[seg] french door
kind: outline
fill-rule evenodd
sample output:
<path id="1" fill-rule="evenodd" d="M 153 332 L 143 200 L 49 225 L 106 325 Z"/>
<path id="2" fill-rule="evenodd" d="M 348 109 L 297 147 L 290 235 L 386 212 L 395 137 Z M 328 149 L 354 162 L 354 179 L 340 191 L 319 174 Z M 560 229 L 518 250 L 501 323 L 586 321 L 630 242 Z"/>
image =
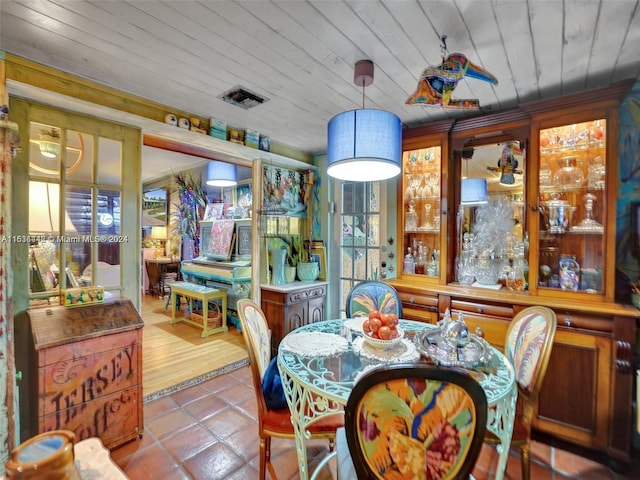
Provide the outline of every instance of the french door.
<path id="1" fill-rule="evenodd" d="M 386 204 L 386 191 L 382 182 L 343 182 L 340 187 L 340 196 L 338 204 L 340 209 L 340 294 L 339 303 L 343 314 L 348 293 L 354 285 L 362 281 L 383 279 L 387 274 L 385 262 L 382 258 L 383 240 L 386 236 L 385 218 L 382 206 Z"/>

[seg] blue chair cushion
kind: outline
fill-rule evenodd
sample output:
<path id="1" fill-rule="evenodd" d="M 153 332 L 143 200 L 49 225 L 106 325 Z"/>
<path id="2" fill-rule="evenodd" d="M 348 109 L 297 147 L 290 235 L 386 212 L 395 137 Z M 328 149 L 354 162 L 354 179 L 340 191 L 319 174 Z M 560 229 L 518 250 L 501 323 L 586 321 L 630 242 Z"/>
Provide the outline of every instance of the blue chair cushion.
<path id="1" fill-rule="evenodd" d="M 288 408 L 281 380 L 276 357 L 271 359 L 262 380 L 262 386 L 263 394 L 267 408 L 270 410 L 276 410 Z"/>

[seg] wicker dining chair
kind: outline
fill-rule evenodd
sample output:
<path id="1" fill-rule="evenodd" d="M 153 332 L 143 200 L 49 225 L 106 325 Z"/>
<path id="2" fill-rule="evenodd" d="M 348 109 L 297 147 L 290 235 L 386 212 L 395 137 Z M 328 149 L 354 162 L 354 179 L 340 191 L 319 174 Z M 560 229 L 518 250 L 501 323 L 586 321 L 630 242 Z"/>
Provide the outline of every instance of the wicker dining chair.
<path id="1" fill-rule="evenodd" d="M 402 318 L 402 305 L 398 293 L 392 286 L 380 281 L 363 281 L 353 286 L 347 297 L 346 304 L 346 317 L 353 318 L 360 316 L 368 316 L 369 312 L 374 310 L 378 310 L 382 313 L 396 313 L 398 318 Z"/>
<path id="2" fill-rule="evenodd" d="M 438 367 L 424 363 L 393 364 L 367 372 L 356 384 L 348 400 L 345 412 L 345 434 L 357 479 L 390 479 L 415 478 L 467 479 L 480 453 L 487 423 L 487 400 L 483 388 L 469 373 L 457 368 Z M 344 473 L 344 457 L 340 454 L 342 445 L 338 445 L 338 464 Z M 347 480 L 345 475 L 339 473 L 340 480 Z"/>
<path id="3" fill-rule="evenodd" d="M 505 355 L 514 368 L 518 392 L 515 420 L 511 443 L 511 447 L 519 447 L 521 458 L 522 480 L 530 480 L 530 458 L 531 426 L 534 410 L 534 406 L 546 373 L 553 344 L 557 323 L 556 315 L 550 308 L 539 306 L 532 306 L 520 311 L 513 319 L 506 334 L 505 349 Z M 490 433 L 484 438 L 486 443 L 495 444 L 499 443 L 499 439 L 494 435 Z"/>
<path id="4" fill-rule="evenodd" d="M 291 414 L 288 408 L 274 410 L 267 407 L 262 387 L 262 380 L 271 359 L 271 335 L 264 313 L 258 305 L 249 299 L 242 299 L 237 302 L 237 310 L 246 344 L 258 408 L 258 424 L 260 443 L 260 479 L 265 480 L 267 468 L 272 479 L 278 479 L 270 459 L 271 437 L 294 439 L 295 434 L 291 419 Z M 333 451 L 337 428 L 344 425 L 344 414 L 335 414 L 314 423 L 309 427 L 310 439 L 329 439 L 329 449 Z"/>

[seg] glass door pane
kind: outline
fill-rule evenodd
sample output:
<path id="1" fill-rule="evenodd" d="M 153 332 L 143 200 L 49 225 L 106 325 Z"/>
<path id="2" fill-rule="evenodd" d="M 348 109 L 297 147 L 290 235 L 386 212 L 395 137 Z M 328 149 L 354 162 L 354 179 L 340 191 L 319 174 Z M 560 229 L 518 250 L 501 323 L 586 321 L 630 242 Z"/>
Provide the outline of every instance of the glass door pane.
<path id="1" fill-rule="evenodd" d="M 402 263 L 402 275 L 425 275 L 433 277 L 438 277 L 440 273 L 440 258 L 441 218 L 440 214 L 441 184 L 441 146 L 403 151 L 403 160 L 404 164 L 402 185 L 403 205 L 403 228 L 402 232 L 403 246 L 401 253 L 404 257 Z"/>
<path id="2" fill-rule="evenodd" d="M 341 234 L 340 238 L 341 262 L 341 295 L 340 304 L 342 309 L 345 304 L 347 295 L 353 286 L 360 281 L 384 278 L 385 274 L 381 270 L 380 246 L 383 227 L 380 208 L 381 202 L 381 187 L 380 182 L 344 182 L 342 186 L 340 203 L 341 207 Z"/>
<path id="3" fill-rule="evenodd" d="M 607 223 L 606 198 L 606 175 L 607 163 L 606 140 L 606 119 L 590 121 L 540 130 L 540 169 L 539 174 L 540 216 L 538 286 L 543 289 L 600 293 L 604 292 L 603 273 L 605 265 L 605 234 L 604 227 Z"/>
<path id="4" fill-rule="evenodd" d="M 460 202 L 456 219 L 456 280 L 461 284 L 497 290 L 504 288 L 515 291 L 522 291 L 528 289 L 528 234 L 526 230 L 524 187 L 526 183 L 526 152 L 522 142 L 514 140 L 464 148 L 460 153 L 461 168 L 460 189 Z"/>

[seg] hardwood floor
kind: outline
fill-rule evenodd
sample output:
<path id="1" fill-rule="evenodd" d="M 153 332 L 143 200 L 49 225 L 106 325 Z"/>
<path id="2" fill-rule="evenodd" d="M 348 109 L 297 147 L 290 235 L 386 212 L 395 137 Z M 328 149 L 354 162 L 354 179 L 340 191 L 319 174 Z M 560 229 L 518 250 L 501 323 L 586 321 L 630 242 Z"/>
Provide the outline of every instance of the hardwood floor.
<path id="1" fill-rule="evenodd" d="M 143 295 L 141 305 L 141 314 L 144 321 L 143 334 L 143 394 L 145 402 L 199 383 L 205 380 L 248 364 L 248 358 L 244 340 L 240 332 L 229 322 L 229 332 L 200 338 L 201 330 L 185 323 L 170 324 L 171 316 L 170 307 L 165 311 L 166 300 L 151 295 Z"/>

